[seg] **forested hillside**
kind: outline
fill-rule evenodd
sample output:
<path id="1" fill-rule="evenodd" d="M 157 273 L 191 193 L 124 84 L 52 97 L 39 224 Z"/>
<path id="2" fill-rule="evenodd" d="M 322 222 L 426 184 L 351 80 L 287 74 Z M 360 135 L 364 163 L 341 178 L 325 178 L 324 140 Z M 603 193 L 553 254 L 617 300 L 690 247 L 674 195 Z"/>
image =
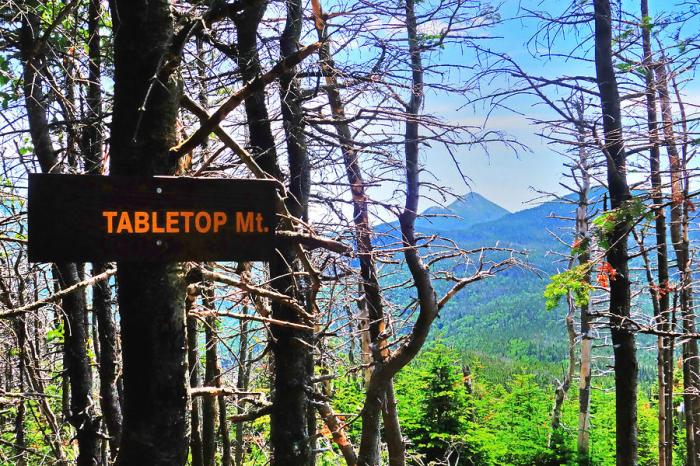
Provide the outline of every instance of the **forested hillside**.
<path id="1" fill-rule="evenodd" d="M 513 213 L 508 212 L 474 192 L 445 207 L 426 209 L 417 223 L 416 230 L 426 235 L 437 234 L 455 241 L 465 250 L 485 244 L 500 245 L 522 251 L 522 267 L 506 271 L 491 279 L 471 286 L 455 297 L 441 312 L 435 326 L 448 341 L 462 350 L 476 351 L 484 356 L 512 360 L 530 358 L 537 362 L 560 363 L 566 351 L 566 332 L 561 311 L 548 311 L 545 306 L 544 290 L 551 274 L 566 267 L 566 262 L 556 255 L 565 252 L 566 247 L 558 243 L 554 235 L 571 236 L 570 223 L 560 217 L 572 216 L 574 207 L 569 203 L 551 201 Z M 392 225 L 380 225 L 377 229 L 388 237 L 392 237 Z"/>
<path id="2" fill-rule="evenodd" d="M 556 466 L 700 466 L 700 352 L 698 348 L 698 149 L 700 145 L 700 4 L 695 0 L 400 0 L 392 3 L 360 0 L 0 0 L 0 466 Z"/>

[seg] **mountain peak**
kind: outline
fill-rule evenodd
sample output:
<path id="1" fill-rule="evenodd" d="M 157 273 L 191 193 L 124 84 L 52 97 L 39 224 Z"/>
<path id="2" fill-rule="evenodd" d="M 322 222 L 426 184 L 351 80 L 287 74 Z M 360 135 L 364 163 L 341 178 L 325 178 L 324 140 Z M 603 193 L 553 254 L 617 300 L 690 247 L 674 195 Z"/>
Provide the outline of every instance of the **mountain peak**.
<path id="1" fill-rule="evenodd" d="M 417 230 L 425 230 L 432 229 L 446 231 L 444 230 L 464 229 L 476 224 L 490 221 L 498 219 L 510 213 L 509 211 L 475 192 L 469 192 L 446 207 L 435 206 L 426 209 L 416 223 Z"/>

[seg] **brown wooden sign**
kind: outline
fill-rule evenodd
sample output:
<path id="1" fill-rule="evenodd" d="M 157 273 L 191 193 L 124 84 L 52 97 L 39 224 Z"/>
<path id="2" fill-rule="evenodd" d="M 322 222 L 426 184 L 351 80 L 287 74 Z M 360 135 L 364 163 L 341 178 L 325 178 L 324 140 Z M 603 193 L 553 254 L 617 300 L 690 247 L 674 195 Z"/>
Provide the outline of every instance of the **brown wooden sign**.
<path id="1" fill-rule="evenodd" d="M 275 249 L 274 232 L 277 220 L 275 213 L 276 183 L 269 180 L 200 179 L 176 177 L 130 177 L 42 174 L 30 174 L 29 179 L 28 222 L 29 260 L 34 262 L 93 261 L 183 261 L 268 260 Z"/>

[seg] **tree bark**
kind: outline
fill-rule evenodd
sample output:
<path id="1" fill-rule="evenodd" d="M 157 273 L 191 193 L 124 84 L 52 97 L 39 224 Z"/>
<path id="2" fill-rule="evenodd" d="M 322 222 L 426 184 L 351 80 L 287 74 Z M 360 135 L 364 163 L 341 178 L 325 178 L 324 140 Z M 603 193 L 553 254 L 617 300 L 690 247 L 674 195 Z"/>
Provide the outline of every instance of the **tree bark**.
<path id="1" fill-rule="evenodd" d="M 244 104 L 247 120 L 247 126 L 249 134 L 249 143 L 255 160 L 265 173 L 277 179 L 281 179 L 281 173 L 277 161 L 277 154 L 266 105 L 264 92 L 255 92 L 245 99 Z M 246 2 L 244 10 L 233 17 L 237 32 L 238 46 L 238 54 L 232 57 L 237 60 L 243 81 L 249 82 L 261 73 L 261 68 L 257 45 L 257 32 L 259 24 L 268 3 L 252 1 Z M 247 389 L 248 383 L 246 367 L 248 363 L 247 356 L 247 321 L 241 321 L 241 341 L 238 354 L 244 357 L 238 370 L 237 387 Z M 236 437 L 235 460 L 236 466 L 242 466 L 244 459 L 244 438 L 245 426 L 243 422 L 236 424 Z M 275 268 L 280 269 L 279 260 L 274 256 L 269 266 L 271 277 Z M 242 406 L 237 408 L 239 414 L 243 412 Z"/>
<path id="2" fill-rule="evenodd" d="M 62 307 L 65 313 L 64 336 L 64 349 L 66 353 L 67 371 L 69 375 L 71 393 L 70 406 L 70 422 L 76 430 L 79 448 L 78 465 L 92 466 L 101 462 L 100 442 L 98 438 L 99 422 L 94 411 L 94 401 L 92 397 L 92 376 L 91 363 L 88 353 L 88 341 L 89 335 L 85 320 L 87 312 L 87 305 L 84 290 L 79 290 L 64 297 L 62 301 Z M 61 288 L 69 287 L 80 281 L 76 264 L 70 263 L 59 263 L 56 267 Z"/>
<path id="3" fill-rule="evenodd" d="M 646 72 L 645 81 L 647 120 L 650 146 L 650 176 L 652 188 L 652 199 L 654 206 L 657 268 L 657 282 L 656 289 L 652 291 L 652 298 L 655 305 L 655 316 L 657 328 L 661 331 L 670 331 L 668 323 L 669 301 L 669 281 L 666 219 L 662 189 L 656 91 L 654 72 L 655 67 L 651 43 L 651 31 L 644 19 L 649 17 L 648 0 L 641 0 L 643 63 Z M 659 466 L 673 465 L 673 430 L 672 417 L 667 416 L 673 401 L 671 392 L 673 384 L 672 380 L 667 380 L 668 366 L 673 364 L 673 356 L 667 352 L 670 345 L 669 338 L 660 336 L 657 340 L 657 377 L 659 388 L 658 426 L 659 438 L 658 448 L 659 454 Z"/>
<path id="4" fill-rule="evenodd" d="M 356 466 L 357 462 L 357 459 L 354 448 L 344 429 L 329 404 L 322 402 L 317 402 L 316 404 L 319 414 L 324 421 L 333 438 L 333 440 L 338 446 L 345 460 L 346 466 Z"/>
<path id="5" fill-rule="evenodd" d="M 399 218 L 404 248 L 404 256 L 415 285 L 418 297 L 419 315 L 407 339 L 397 350 L 374 367 L 366 391 L 365 405 L 362 412 L 362 432 L 358 462 L 359 466 L 376 466 L 380 464 L 379 445 L 379 412 L 393 376 L 414 358 L 425 342 L 432 323 L 438 312 L 438 304 L 428 268 L 423 263 L 416 249 L 415 224 L 420 196 L 419 163 L 419 117 L 424 95 L 423 71 L 414 0 L 407 0 L 405 4 L 406 25 L 409 47 L 411 78 L 411 95 L 406 108 L 406 117 L 404 143 L 406 170 L 406 197 L 404 209 Z"/>
<path id="6" fill-rule="evenodd" d="M 227 405 L 225 397 L 222 395 L 218 397 L 219 427 L 219 434 L 221 438 L 222 452 L 222 457 L 221 466 L 233 466 L 232 448 L 230 438 L 230 434 L 228 425 L 228 421 L 226 416 L 227 412 Z"/>
<path id="7" fill-rule="evenodd" d="M 385 396 L 385 402 L 382 412 L 382 417 L 384 428 L 384 435 L 387 447 L 389 458 L 389 466 L 404 466 L 406 463 L 406 449 L 401 430 L 399 416 L 397 408 L 398 402 L 395 395 L 393 378 L 387 384 Z"/>
<path id="8" fill-rule="evenodd" d="M 343 102 L 338 87 L 335 68 L 327 35 L 327 30 L 319 0 L 313 0 L 313 7 L 318 38 L 323 43 L 318 52 L 326 81 L 326 92 L 333 117 L 336 122 L 335 127 L 338 137 L 352 197 L 356 247 L 359 260 L 364 298 L 361 302 L 360 310 L 361 314 L 367 313 L 369 342 L 362 348 L 368 350 L 372 344 L 379 350 L 367 353 L 380 361 L 389 355 L 385 336 L 385 319 L 382 299 L 376 266 L 373 255 L 372 236 L 372 228 L 369 221 L 366 191 L 359 158 L 345 113 Z M 393 385 L 391 381 L 387 386 L 386 398 L 382 411 L 385 437 L 389 453 L 389 465 L 394 466 L 403 466 L 405 462 L 405 446 L 401 431 Z"/>
<path id="9" fill-rule="evenodd" d="M 303 330 L 274 326 L 272 330 L 273 375 L 271 424 L 272 466 L 308 465 L 313 463 L 313 452 L 310 444 L 313 434 L 309 430 L 312 408 L 306 390 L 312 386 L 313 361 L 308 347 L 309 335 Z M 295 69 L 290 69 L 281 77 L 283 121 L 287 137 L 290 172 L 290 182 L 287 209 L 294 217 L 305 218 L 308 199 L 308 162 L 304 140 L 298 83 L 294 77 Z M 251 146 L 256 162 L 265 173 L 281 181 L 282 179 L 266 106 L 264 92 L 256 91 L 244 100 Z M 268 2 L 246 1 L 242 12 L 232 17 L 237 27 L 238 43 L 237 61 L 243 78 L 247 83 L 262 73 L 257 48 L 257 29 Z M 295 258 L 292 249 L 281 248 L 269 263 L 271 286 L 278 292 L 301 298 L 290 278 L 288 264 L 295 264 Z M 288 3 L 287 23 L 280 41 L 283 56 L 293 53 L 297 47 L 301 23 L 301 4 L 293 1 Z M 299 324 L 300 320 L 295 310 L 283 302 L 272 302 L 272 318 Z"/>
<path id="10" fill-rule="evenodd" d="M 196 285 L 189 285 L 187 291 L 186 304 L 187 322 L 188 359 L 189 373 L 189 382 L 191 388 L 202 387 L 201 366 L 199 359 L 198 342 L 198 322 L 196 318 L 189 315 L 189 310 L 191 310 L 196 299 Z M 191 402 L 190 414 L 191 418 L 190 441 L 190 453 L 192 466 L 202 466 L 204 463 L 204 455 L 202 435 L 202 397 L 194 397 Z"/>
<path id="11" fill-rule="evenodd" d="M 616 460 L 618 466 L 636 465 L 638 444 L 637 437 L 637 383 L 638 367 L 636 355 L 635 337 L 632 328 L 621 320 L 630 317 L 630 282 L 628 264 L 627 237 L 627 225 L 619 222 L 614 228 L 610 248 L 607 253 L 607 262 L 617 271 L 617 278 L 610 281 L 610 314 L 616 317 L 611 319 L 611 331 L 615 361 L 614 365 L 616 388 Z M 613 209 L 624 207 L 631 197 L 626 178 L 626 154 L 623 141 L 619 91 L 613 63 L 611 9 L 609 0 L 594 0 L 595 32 L 595 59 L 597 83 L 600 95 L 606 151 L 608 188 Z"/>
<path id="12" fill-rule="evenodd" d="M 99 344 L 100 348 L 100 364 L 99 368 L 100 382 L 100 398 L 102 411 L 110 438 L 109 440 L 111 455 L 116 456 L 121 438 L 122 426 L 123 419 L 120 399 L 117 386 L 117 379 L 119 371 L 119 336 L 112 312 L 112 298 L 108 280 L 97 282 L 93 287 L 93 311 L 97 319 Z M 92 272 L 93 276 L 107 271 L 106 264 L 94 263 Z"/>
<path id="13" fill-rule="evenodd" d="M 25 400 L 21 398 L 16 408 L 15 425 L 15 461 L 17 466 L 27 466 L 25 418 L 26 409 Z M 26 331 L 26 320 L 25 316 L 19 316 L 14 319 L 13 324 L 14 330 L 17 337 L 17 348 L 19 349 L 18 366 L 18 388 L 21 394 L 25 389 L 25 348 L 27 332 Z"/>
<path id="14" fill-rule="evenodd" d="M 182 465 L 186 462 L 189 438 L 187 349 L 184 306 L 185 292 L 184 271 L 179 263 L 118 263 L 117 281 L 123 354 L 124 428 L 117 464 L 123 466 L 136 464 L 163 465 Z M 123 176 L 136 175 L 147 176 L 176 174 L 177 161 L 167 155 L 177 141 L 176 124 L 180 100 L 181 88 L 178 78 L 165 72 L 163 65 L 169 58 L 169 48 L 173 35 L 173 18 L 168 0 L 134 1 L 116 0 L 111 16 L 120 18 L 115 31 L 114 54 L 115 58 L 114 103 L 111 137 L 110 174 Z"/>
<path id="15" fill-rule="evenodd" d="M 277 163 L 277 156 L 265 99 L 265 92 L 259 91 L 246 98 L 244 103 L 249 133 L 249 142 L 256 161 L 267 174 L 277 179 L 281 179 L 281 173 Z M 250 82 L 262 73 L 257 44 L 257 32 L 260 21 L 267 7 L 267 1 L 246 0 L 244 10 L 233 17 L 237 32 L 238 44 L 238 53 L 236 57 L 244 82 Z"/>
<path id="16" fill-rule="evenodd" d="M 313 375 L 313 356 L 310 348 L 314 345 L 309 332 L 275 325 L 272 329 L 271 347 L 274 358 L 274 366 L 270 439 L 272 450 L 271 466 L 310 465 L 314 463 L 313 443 L 315 439 L 315 410 L 310 401 L 309 392 L 313 386 L 311 379 Z M 289 170 L 289 194 L 285 202 L 288 212 L 294 217 L 304 221 L 308 220 L 308 201 L 310 189 L 310 169 L 304 132 L 305 118 L 301 102 L 301 87 L 294 67 L 280 76 L 280 92 L 282 119 L 287 142 L 286 146 Z M 305 280 L 292 280 L 289 267 L 298 268 L 298 259 L 293 249 L 279 252 L 281 257 L 269 264 L 274 287 L 309 305 Z M 301 0 L 286 0 L 287 13 L 285 26 L 280 41 L 281 55 L 286 58 L 297 51 L 301 33 L 303 8 Z M 300 324 L 300 316 L 288 306 L 278 305 L 272 307 L 272 318 Z"/>
<path id="17" fill-rule="evenodd" d="M 580 306 L 580 329 L 581 343 L 579 377 L 579 417 L 577 439 L 577 445 L 578 465 L 585 466 L 590 466 L 590 409 L 591 385 L 592 343 L 590 305 L 587 303 Z M 581 175 L 581 181 L 579 185 L 578 202 L 576 213 L 576 238 L 581 242 L 583 250 L 577 259 L 580 265 L 590 262 L 591 250 L 591 238 L 588 212 L 590 185 L 590 172 L 591 166 L 585 146 L 586 136 L 586 130 L 584 124 L 584 104 L 582 98 L 577 108 L 579 121 L 577 129 L 577 139 L 580 145 L 579 150 L 579 164 Z M 590 270 L 584 277 L 586 282 L 590 284 Z"/>
<path id="18" fill-rule="evenodd" d="M 555 390 L 555 400 L 552 412 L 551 425 L 551 430 L 549 438 L 549 448 L 554 447 L 553 437 L 561 427 L 561 420 L 562 408 L 572 381 L 574 376 L 576 363 L 575 359 L 575 350 L 576 332 L 574 326 L 574 312 L 576 308 L 573 302 L 573 298 L 569 296 L 569 310 L 565 319 L 568 338 L 568 347 L 567 368 L 564 377 Z"/>
<path id="19" fill-rule="evenodd" d="M 119 361 L 118 341 L 119 336 L 112 313 L 112 296 L 108 280 L 96 282 L 92 288 L 92 300 L 93 314 L 97 320 L 98 336 L 96 344 L 99 349 L 100 405 L 109 437 L 110 456 L 116 457 L 121 438 L 122 414 L 117 388 L 117 380 Z M 88 174 L 101 175 L 105 169 L 102 154 L 104 137 L 102 127 L 101 48 L 99 31 L 100 23 L 100 0 L 90 0 L 88 11 L 88 44 L 89 66 L 88 88 L 86 97 L 87 111 L 87 123 L 82 132 L 81 147 L 85 161 L 85 169 Z M 92 275 L 96 276 L 107 271 L 107 265 L 103 263 L 92 263 Z"/>
<path id="20" fill-rule="evenodd" d="M 683 233 L 685 220 L 684 211 L 686 199 L 684 192 L 684 177 L 681 159 L 678 149 L 673 124 L 673 111 L 669 92 L 668 75 L 665 62 L 655 66 L 656 85 L 661 109 L 663 134 L 669 162 L 671 196 L 670 225 L 671 239 L 676 258 L 676 263 L 680 276 L 680 307 L 683 333 L 695 333 L 695 318 L 691 303 L 693 290 L 692 283 L 692 271 L 690 265 L 689 245 Z M 684 392 L 683 396 L 686 413 L 686 446 L 688 466 L 700 465 L 700 448 L 697 443 L 700 425 L 700 401 L 697 396 L 700 392 L 700 365 L 697 340 L 689 338 L 682 343 Z"/>
<path id="21" fill-rule="evenodd" d="M 239 362 L 237 377 L 236 388 L 241 391 L 248 391 L 248 372 L 247 368 L 249 364 L 248 357 L 248 320 L 240 320 L 240 334 L 238 358 Z M 243 466 L 244 450 L 244 422 L 238 422 L 236 428 L 235 466 Z M 239 415 L 244 412 L 243 407 L 237 405 L 237 412 Z M 245 315 L 248 311 L 244 306 L 243 312 Z"/>
<path id="22" fill-rule="evenodd" d="M 216 466 L 216 449 L 217 451 L 216 436 L 217 433 L 216 426 L 218 419 L 218 397 L 204 397 L 202 408 L 203 417 L 202 430 L 202 434 L 205 466 Z M 216 317 L 207 317 L 205 323 L 205 339 L 206 345 L 204 386 L 219 386 L 218 353 L 217 348 L 218 340 L 215 334 L 215 328 L 217 321 Z M 210 301 L 210 297 L 205 297 L 205 300 Z M 211 307 L 211 301 L 208 306 L 205 304 L 206 307 Z"/>
<path id="23" fill-rule="evenodd" d="M 81 291 L 63 297 L 62 305 L 66 321 L 64 338 L 65 346 L 65 369 L 69 377 L 71 394 L 69 420 L 76 430 L 79 448 L 77 462 L 78 466 L 98 464 L 100 460 L 100 443 L 97 436 L 99 425 L 93 409 L 94 403 L 92 399 L 92 374 L 87 348 L 88 335 L 86 324 L 87 308 L 85 294 Z M 45 173 L 60 172 L 61 168 L 50 134 L 46 110 L 47 100 L 42 89 L 44 79 L 41 73 L 44 69 L 46 60 L 44 46 L 40 41 L 38 35 L 41 31 L 41 22 L 36 10 L 38 6 L 37 2 L 31 1 L 26 15 L 22 17 L 19 46 L 23 62 L 23 86 L 30 135 L 41 169 Z M 53 268 L 61 287 L 67 287 L 79 282 L 78 268 L 75 263 L 61 263 Z"/>

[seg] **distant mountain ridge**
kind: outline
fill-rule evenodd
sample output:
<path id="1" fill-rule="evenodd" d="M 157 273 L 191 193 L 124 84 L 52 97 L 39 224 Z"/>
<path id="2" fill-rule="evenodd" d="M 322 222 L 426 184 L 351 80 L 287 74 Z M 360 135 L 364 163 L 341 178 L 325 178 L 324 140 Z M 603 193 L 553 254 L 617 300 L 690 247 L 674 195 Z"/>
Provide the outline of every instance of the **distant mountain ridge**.
<path id="1" fill-rule="evenodd" d="M 540 365 L 546 377 L 560 374 L 560 363 L 566 354 L 567 344 L 563 308 L 546 310 L 543 293 L 551 275 L 560 272 L 568 265 L 564 258 L 572 243 L 577 196 L 571 195 L 511 213 L 477 193 L 470 193 L 446 207 L 429 207 L 416 220 L 416 231 L 426 236 L 437 235 L 454 241 L 460 248 L 471 249 L 497 245 L 528 253 L 523 259 L 539 273 L 515 268 L 468 286 L 454 297 L 441 311 L 433 335 L 438 334 L 466 353 L 505 361 L 516 366 L 523 363 Z M 594 186 L 589 196 L 592 208 L 602 211 L 606 189 Z M 397 241 L 396 223 L 377 226 L 378 245 L 383 242 L 382 233 Z M 395 291 L 404 295 L 403 300 L 410 303 L 414 298 L 411 288 Z M 449 285 L 436 280 L 435 287 L 438 294 L 444 293 Z M 468 274 L 470 270 L 444 263 L 444 267 L 453 267 L 453 273 Z M 644 360 L 641 369 L 650 373 L 653 362 Z M 700 232 L 691 232 L 692 239 L 700 242 Z M 593 218 L 600 214 L 592 211 Z M 644 195 L 638 191 L 634 195 Z"/>
<path id="2" fill-rule="evenodd" d="M 487 199 L 478 193 L 470 192 L 455 201 L 446 207 L 440 207 L 436 206 L 426 209 L 416 221 L 416 228 L 420 231 L 421 229 L 428 228 L 444 231 L 452 230 L 456 228 L 463 229 L 476 224 L 496 220 L 504 217 L 510 213 L 508 210 Z"/>
<path id="3" fill-rule="evenodd" d="M 547 201 L 512 213 L 477 193 L 471 193 L 445 207 L 430 207 L 423 212 L 416 222 L 416 231 L 425 234 L 440 233 L 444 236 L 470 247 L 487 246 L 497 242 L 504 246 L 531 251 L 561 250 L 563 246 L 551 233 L 556 233 L 559 237 L 567 238 L 573 230 L 576 205 L 576 195 L 565 196 L 562 200 Z M 602 201 L 605 190 L 600 187 L 594 187 L 588 196 L 592 205 L 602 206 Z M 452 213 L 453 217 L 444 217 Z"/>
<path id="4" fill-rule="evenodd" d="M 543 273 L 537 274 L 519 269 L 513 269 L 467 287 L 454 297 L 441 312 L 435 331 L 464 351 L 516 361 L 528 360 L 540 364 L 557 364 L 565 354 L 566 339 L 563 315 L 556 311 L 546 311 L 543 293 L 549 276 L 567 265 L 556 261 L 562 256 L 550 255 L 552 251 L 563 253 L 569 248 L 550 233 L 555 233 L 566 242 L 570 242 L 574 224 L 573 219 L 576 207 L 573 195 L 563 201 L 550 201 L 512 213 L 477 193 L 472 192 L 445 207 L 431 207 L 422 212 L 416 222 L 416 231 L 427 236 L 436 234 L 456 242 L 461 248 L 468 249 L 498 245 L 528 252 L 524 260 Z M 398 240 L 396 221 L 377 226 L 377 245 Z M 590 198 L 600 201 L 602 190 L 594 189 Z M 407 302 L 413 298 L 411 289 L 401 291 Z M 440 294 L 446 291 L 444 283 L 436 283 L 436 291 Z M 466 270 L 455 269 L 459 273 L 470 273 Z"/>

